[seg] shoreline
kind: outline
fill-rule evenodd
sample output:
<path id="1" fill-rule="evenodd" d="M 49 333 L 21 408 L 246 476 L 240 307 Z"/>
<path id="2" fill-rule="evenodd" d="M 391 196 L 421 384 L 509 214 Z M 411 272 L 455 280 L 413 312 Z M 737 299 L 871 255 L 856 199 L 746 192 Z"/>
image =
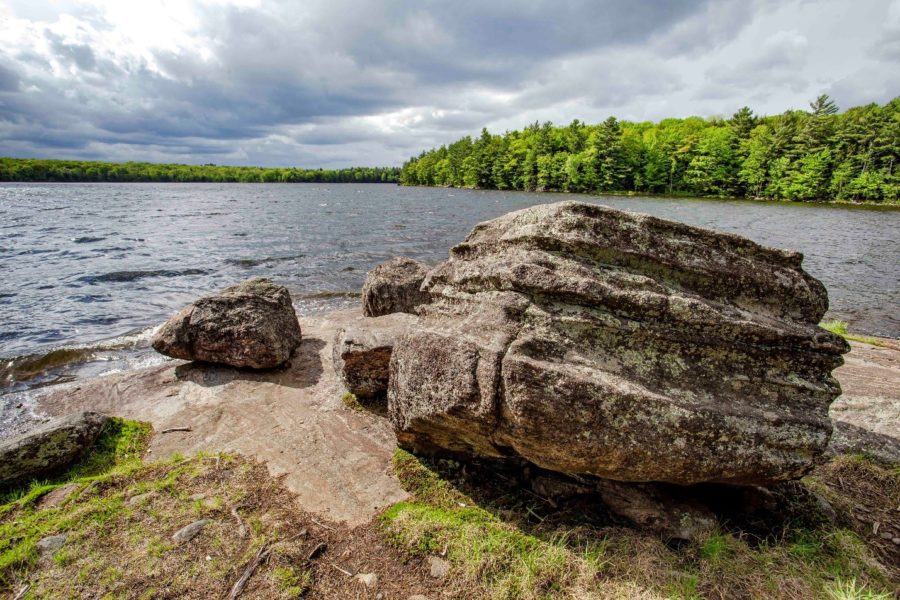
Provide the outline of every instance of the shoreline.
<path id="1" fill-rule="evenodd" d="M 551 194 L 570 195 L 576 197 L 602 197 L 606 196 L 626 198 L 643 198 L 665 200 L 687 200 L 744 202 L 758 204 L 785 205 L 790 206 L 811 206 L 818 207 L 827 206 L 843 208 L 872 209 L 883 209 L 889 211 L 900 210 L 900 202 L 890 202 L 886 203 L 866 201 L 830 200 L 803 201 L 731 196 L 700 196 L 689 194 L 684 195 L 665 193 L 617 191 L 602 192 L 574 192 L 562 190 L 527 190 L 467 187 L 445 186 L 433 186 L 397 183 L 397 187 L 478 191 L 525 194 Z"/>
<path id="2" fill-rule="evenodd" d="M 285 475 L 285 484 L 309 511 L 334 520 L 363 524 L 383 507 L 407 497 L 394 480 L 385 474 L 396 443 L 392 429 L 381 413 L 348 409 L 340 399 L 346 390 L 335 372 L 331 354 L 336 330 L 365 318 L 359 308 L 332 311 L 302 319 L 303 340 L 289 367 L 270 372 L 252 371 L 173 360 L 157 365 L 51 387 L 34 396 L 37 414 L 55 416 L 77 410 L 94 410 L 122 418 L 150 422 L 157 432 L 189 426 L 190 431 L 154 435 L 147 456 L 158 460 L 179 453 L 235 451 L 265 463 L 273 475 Z M 833 453 L 866 453 L 888 463 L 900 461 L 900 440 L 894 424 L 900 421 L 900 346 L 875 346 L 851 341 L 851 352 L 845 355 L 845 364 L 834 371 L 844 391 L 829 409 L 837 431 L 832 439 Z"/>

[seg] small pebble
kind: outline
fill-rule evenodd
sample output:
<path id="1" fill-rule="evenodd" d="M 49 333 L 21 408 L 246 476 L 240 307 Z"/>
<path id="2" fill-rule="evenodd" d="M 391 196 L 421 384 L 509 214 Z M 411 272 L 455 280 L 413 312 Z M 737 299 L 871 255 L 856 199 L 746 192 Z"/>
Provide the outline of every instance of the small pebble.
<path id="1" fill-rule="evenodd" d="M 360 583 L 369 588 L 373 588 L 377 585 L 378 579 L 377 574 L 374 573 L 356 574 L 355 579 Z"/>
<path id="2" fill-rule="evenodd" d="M 450 563 L 444 559 L 436 556 L 429 556 L 427 560 L 430 567 L 430 573 L 433 578 L 443 578 L 449 573 L 450 567 Z"/>
<path id="3" fill-rule="evenodd" d="M 200 532 L 210 521 L 206 519 L 202 519 L 184 527 L 175 533 L 171 538 L 177 543 L 182 544 L 188 542 L 198 535 Z"/>
<path id="4" fill-rule="evenodd" d="M 36 543 L 36 547 L 41 555 L 51 555 L 60 549 L 65 543 L 67 539 L 67 534 L 57 534 L 59 535 L 46 536 Z"/>
<path id="5" fill-rule="evenodd" d="M 127 504 L 130 506 L 134 506 L 144 502 L 156 494 L 152 491 L 133 496 L 127 500 Z"/>

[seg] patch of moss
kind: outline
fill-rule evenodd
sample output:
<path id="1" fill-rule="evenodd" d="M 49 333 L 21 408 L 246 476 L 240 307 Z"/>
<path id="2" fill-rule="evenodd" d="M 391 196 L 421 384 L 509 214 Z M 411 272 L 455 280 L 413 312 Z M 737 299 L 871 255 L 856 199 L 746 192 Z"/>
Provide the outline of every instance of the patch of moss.
<path id="1" fill-rule="evenodd" d="M 347 407 L 351 409 L 362 413 L 365 409 L 354 394 L 348 391 L 343 394 L 341 398 L 342 403 Z"/>
<path id="2" fill-rule="evenodd" d="M 298 598 L 303 596 L 308 590 L 312 581 L 312 574 L 307 570 L 298 571 L 293 567 L 278 567 L 274 569 L 272 574 L 280 590 L 289 598 Z"/>

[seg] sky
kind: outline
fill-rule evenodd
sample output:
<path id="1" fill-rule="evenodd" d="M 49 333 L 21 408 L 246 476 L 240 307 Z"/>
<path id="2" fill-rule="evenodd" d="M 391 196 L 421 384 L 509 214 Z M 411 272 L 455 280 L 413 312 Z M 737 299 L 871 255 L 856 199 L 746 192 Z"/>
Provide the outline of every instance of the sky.
<path id="1" fill-rule="evenodd" d="M 691 116 L 728 116 L 747 104 L 759 115 L 805 108 L 818 94 L 828 93 L 842 109 L 900 96 L 900 0 L 301 0 L 0 0 L 0 156 L 306 167 L 395 166 L 423 150 L 489 129 L 496 134 L 538 121 L 595 123 L 609 116 L 638 121 Z"/>

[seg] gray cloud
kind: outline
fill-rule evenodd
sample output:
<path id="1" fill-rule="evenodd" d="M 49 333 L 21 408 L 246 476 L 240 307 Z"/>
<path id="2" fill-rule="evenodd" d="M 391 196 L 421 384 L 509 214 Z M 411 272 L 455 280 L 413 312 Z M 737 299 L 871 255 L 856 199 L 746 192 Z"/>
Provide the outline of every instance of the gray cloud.
<path id="1" fill-rule="evenodd" d="M 805 3 L 761 0 L 590 1 L 462 1 L 274 0 L 255 5 L 251 0 L 193 0 L 164 10 L 149 0 L 132 16 L 129 4 L 98 0 L 89 3 L 12 0 L 0 30 L 0 155 L 14 155 L 319 166 L 398 163 L 424 148 L 448 142 L 486 126 L 494 130 L 522 126 L 534 120 L 599 120 L 609 115 L 641 119 L 728 112 L 757 100 L 761 112 L 801 106 L 825 88 L 844 98 L 898 94 L 898 80 L 878 75 L 880 61 L 892 61 L 894 47 L 884 41 L 881 52 L 865 52 L 871 33 L 860 26 L 846 27 L 846 64 L 838 70 L 821 54 L 819 33 L 841 19 L 840 0 L 827 0 L 814 7 L 822 22 L 804 17 Z M 870 25 L 887 40 L 897 23 L 887 17 Z M 873 0 L 884 14 L 899 12 L 885 0 Z"/>

